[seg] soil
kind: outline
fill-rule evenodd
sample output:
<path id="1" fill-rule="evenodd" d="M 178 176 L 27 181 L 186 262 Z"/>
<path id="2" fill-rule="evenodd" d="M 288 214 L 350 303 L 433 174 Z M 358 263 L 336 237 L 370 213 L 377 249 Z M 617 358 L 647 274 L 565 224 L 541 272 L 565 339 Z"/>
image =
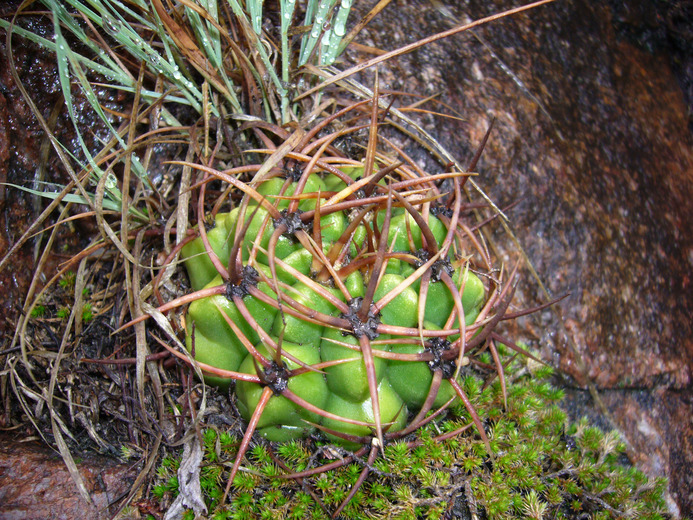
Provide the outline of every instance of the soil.
<path id="1" fill-rule="evenodd" d="M 380 82 L 392 89 L 438 96 L 437 110 L 456 113 L 462 120 L 423 117 L 424 125 L 464 164 L 468 164 L 492 120 L 495 128 L 479 164 L 477 183 L 502 207 L 517 203 L 507 214 L 514 233 L 551 296 L 570 294 L 558 306 L 521 320 L 511 332 L 541 353 L 562 374 L 557 381 L 568 392 L 567 407 L 573 417 L 587 415 L 600 426 L 620 429 L 638 466 L 651 475 L 669 477 L 669 505 L 673 516 L 693 516 L 693 439 L 692 335 L 693 207 L 693 158 L 691 112 L 693 56 L 685 32 L 687 26 L 679 21 L 686 2 L 613 2 L 613 7 L 579 0 L 560 2 L 433 44 L 380 68 Z M 57 461 L 31 444 L 6 444 L 29 435 L 12 432 L 0 451 L 0 491 L 23 483 L 16 495 L 16 511 L 0 512 L 0 518 L 42 518 L 48 502 L 55 517 L 83 518 L 73 508 L 81 500 Z M 358 42 L 387 50 L 509 7 L 509 1 L 428 2 L 411 0 L 393 3 L 374 20 Z M 24 183 L 33 177 L 42 159 L 43 136 L 8 72 L 4 33 L 0 39 L 0 182 Z M 28 268 L 0 271 L 0 356 L 6 355 L 34 263 L 33 243 L 17 251 L 12 264 Z M 15 49 L 17 69 L 47 119 L 58 98 L 53 63 L 31 46 L 22 45 Z M 9 249 L 36 215 L 33 198 L 0 185 L 0 252 Z M 514 305 L 522 309 L 547 300 L 527 268 Z M 491 238 L 510 265 L 518 259 L 517 247 L 500 225 Z M 87 455 L 78 466 L 85 475 L 98 473 L 105 460 Z M 14 469 L 16 455 L 37 471 L 26 471 L 37 478 L 19 481 Z M 128 482 L 130 465 L 114 465 L 114 482 Z M 588 381 L 595 385 L 606 408 L 601 410 L 587 391 Z M 69 141 L 70 125 L 59 117 L 55 128 Z M 108 484 L 104 505 L 123 491 Z M 35 495 L 30 490 L 47 489 L 63 495 Z M 105 494 L 102 484 L 94 484 L 92 498 Z M 6 425 L 8 410 L 2 410 L 0 426 Z M 26 505 L 27 496 L 43 497 Z"/>

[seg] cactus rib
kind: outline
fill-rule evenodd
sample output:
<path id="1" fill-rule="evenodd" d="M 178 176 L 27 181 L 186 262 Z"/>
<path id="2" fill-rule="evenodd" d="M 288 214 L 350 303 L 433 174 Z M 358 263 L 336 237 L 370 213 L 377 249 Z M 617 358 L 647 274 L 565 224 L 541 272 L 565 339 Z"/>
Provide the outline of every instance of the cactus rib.
<path id="1" fill-rule="evenodd" d="M 503 282 L 503 271 L 493 271 L 486 249 L 466 222 L 462 188 L 469 174 L 457 171 L 427 174 L 402 152 L 395 159 L 376 152 L 373 141 L 383 121 L 377 105 L 359 115 L 368 104 L 361 102 L 346 107 L 309 130 L 272 165 L 255 164 L 221 171 L 207 165 L 175 162 L 200 171 L 197 237 L 180 249 L 195 293 L 168 305 L 167 309 L 189 303 L 185 319 L 187 345 L 208 372 L 208 382 L 226 387 L 234 378 L 237 406 L 248 425 L 231 475 L 233 480 L 253 432 L 277 442 L 319 433 L 332 442 L 374 457 L 389 442 L 407 435 L 445 413 L 458 399 L 491 454 L 491 445 L 461 379 L 463 370 L 488 348 L 504 389 L 503 367 L 495 346 L 494 328 L 504 317 L 514 290 L 515 267 Z M 237 192 L 235 208 L 214 214 L 214 227 L 204 227 L 205 184 L 214 178 L 226 182 Z M 335 146 L 337 140 L 366 128 L 371 129 L 365 160 L 359 161 L 343 156 Z M 343 128 L 320 138 L 318 134 L 352 111 L 358 112 Z M 266 145 L 282 132 L 257 130 Z M 279 147 L 251 152 L 276 158 Z"/>

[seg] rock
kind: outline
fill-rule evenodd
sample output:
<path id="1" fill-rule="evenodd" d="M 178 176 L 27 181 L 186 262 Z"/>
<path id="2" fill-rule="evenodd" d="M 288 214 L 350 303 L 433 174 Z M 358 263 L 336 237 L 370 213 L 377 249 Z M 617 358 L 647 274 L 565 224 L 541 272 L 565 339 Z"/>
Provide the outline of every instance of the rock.
<path id="1" fill-rule="evenodd" d="M 45 519 L 66 520 L 95 520 L 112 518 L 118 509 L 111 506 L 128 493 L 137 475 L 137 469 L 129 464 L 122 464 L 110 458 L 90 455 L 80 460 L 78 467 L 92 500 L 91 505 L 82 499 L 61 457 L 55 452 L 44 445 L 33 442 L 22 443 L 17 439 L 2 435 L 0 439 L 0 520 L 41 520 Z"/>
<path id="2" fill-rule="evenodd" d="M 674 75 L 669 54 L 646 51 L 623 25 L 667 20 L 667 13 L 645 20 L 615 20 L 607 5 L 578 1 L 554 3 L 435 43 L 379 67 L 381 87 L 424 95 L 440 95 L 425 107 L 454 115 L 462 119 L 422 117 L 423 125 L 466 165 L 493 119 L 494 130 L 476 170 L 481 174 L 475 181 L 502 207 L 518 202 L 508 213 L 510 224 L 525 252 L 552 296 L 571 295 L 551 309 L 522 320 L 515 330 L 566 376 L 565 385 L 585 388 L 588 379 L 601 389 L 618 389 L 630 404 L 612 398 L 610 411 L 641 465 L 652 475 L 669 475 L 673 513 L 692 514 L 693 504 L 686 468 L 691 466 L 691 368 L 693 364 L 693 287 L 693 152 L 687 104 L 680 84 L 690 87 L 691 54 L 676 53 L 680 83 Z M 387 50 L 514 6 L 504 1 L 454 3 L 399 2 L 378 15 L 358 42 Z M 527 269 L 515 305 L 525 308 L 547 300 Z M 494 246 L 509 263 L 515 262 L 517 247 L 499 225 L 493 233 Z M 619 13 L 649 13 L 658 7 L 632 1 L 618 4 Z M 658 436 L 642 435 L 637 428 L 643 423 L 657 428 Z M 361 75 L 361 81 L 372 83 L 372 75 Z"/>

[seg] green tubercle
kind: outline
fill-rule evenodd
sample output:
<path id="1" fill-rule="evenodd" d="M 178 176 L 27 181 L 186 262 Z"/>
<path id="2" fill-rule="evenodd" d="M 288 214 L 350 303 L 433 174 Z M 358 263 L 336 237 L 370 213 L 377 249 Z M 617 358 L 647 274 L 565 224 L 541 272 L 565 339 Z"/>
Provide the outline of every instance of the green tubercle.
<path id="1" fill-rule="evenodd" d="M 296 181 L 275 176 L 249 185 L 266 199 L 260 203 L 254 198 L 226 213 L 217 213 L 214 227 L 207 231 L 207 240 L 223 266 L 231 271 L 225 281 L 211 263 L 201 237 L 184 246 L 182 253 L 194 290 L 225 286 L 224 293 L 197 299 L 189 307 L 186 319 L 188 349 L 194 345 L 196 360 L 226 370 L 254 375 L 264 382 L 271 363 L 287 372 L 287 390 L 315 408 L 306 409 L 282 388 L 275 388 L 257 423 L 257 431 L 271 441 L 303 437 L 315 431 L 315 425 L 345 436 L 327 435 L 334 441 L 354 448 L 349 438 L 392 434 L 404 428 L 428 397 L 435 368 L 456 361 L 454 349 L 433 359 L 429 345 L 439 340 L 445 328 L 459 330 L 458 309 L 463 308 L 465 324 L 472 325 L 484 302 L 486 291 L 481 279 L 473 273 L 458 251 L 461 240 L 459 230 L 454 230 L 455 243 L 446 244 L 449 221 L 438 218 L 427 208 L 423 213 L 387 199 L 385 178 L 367 191 L 357 193 L 337 176 L 312 174 Z M 265 383 L 238 381 L 235 388 L 239 409 L 244 419 L 249 420 L 257 408 Z M 449 251 L 429 270 L 431 277 L 410 276 L 441 247 Z M 444 378 L 433 404 L 437 408 L 456 394 L 449 382 Z M 237 265 L 251 266 L 258 279 L 245 280 L 245 270 L 234 274 Z M 227 387 L 230 380 L 208 375 L 207 383 Z M 363 175 L 362 168 L 342 168 L 354 181 Z M 386 247 L 379 244 L 388 226 Z M 233 251 L 239 255 L 233 263 L 229 259 Z M 371 304 L 370 311 L 364 310 L 365 301 Z M 345 209 L 332 209 L 341 202 Z M 461 300 L 455 305 L 455 293 Z"/>

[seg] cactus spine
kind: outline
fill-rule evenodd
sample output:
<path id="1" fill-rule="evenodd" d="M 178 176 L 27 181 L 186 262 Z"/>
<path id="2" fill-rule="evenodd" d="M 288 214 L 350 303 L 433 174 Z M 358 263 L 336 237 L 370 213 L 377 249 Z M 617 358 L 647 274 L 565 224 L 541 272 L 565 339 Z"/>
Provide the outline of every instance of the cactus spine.
<path id="1" fill-rule="evenodd" d="M 198 226 L 199 236 L 181 250 L 195 294 L 186 314 L 187 346 L 207 374 L 208 382 L 226 387 L 234 379 L 238 410 L 249 424 L 235 470 L 254 430 L 271 441 L 287 441 L 321 431 L 328 440 L 355 450 L 377 450 L 389 441 L 411 433 L 440 414 L 457 398 L 462 400 L 484 443 L 489 444 L 480 420 L 458 381 L 459 371 L 483 351 L 490 348 L 502 381 L 502 369 L 493 342 L 492 327 L 501 319 L 511 296 L 510 285 L 492 276 L 492 265 L 479 238 L 467 223 L 462 188 L 469 175 L 461 171 L 427 174 L 403 154 L 397 159 L 375 151 L 377 117 L 371 116 L 371 121 L 319 138 L 313 137 L 335 118 L 328 118 L 277 160 L 277 149 L 260 150 L 274 161 L 222 171 L 198 165 L 205 181 L 216 178 L 228 182 L 238 194 L 235 208 L 212 215 L 213 227 Z M 336 139 L 370 126 L 369 148 L 362 162 L 345 157 L 333 144 Z M 342 116 L 360 105 L 354 104 L 342 110 Z"/>

